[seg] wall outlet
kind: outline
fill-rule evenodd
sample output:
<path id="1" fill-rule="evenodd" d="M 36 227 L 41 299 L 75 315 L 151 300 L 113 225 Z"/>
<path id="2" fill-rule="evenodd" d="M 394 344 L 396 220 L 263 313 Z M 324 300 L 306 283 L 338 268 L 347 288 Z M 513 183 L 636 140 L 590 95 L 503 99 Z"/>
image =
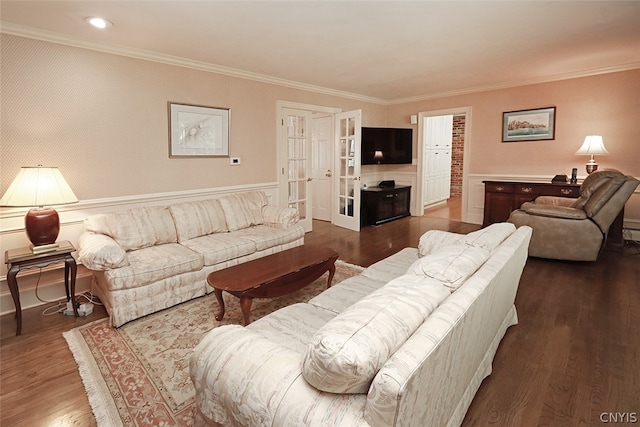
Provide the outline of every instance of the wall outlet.
<path id="1" fill-rule="evenodd" d="M 230 157 L 230 161 L 229 159 L 230 165 L 234 166 L 242 164 L 241 163 L 241 158 L 239 157 Z"/>

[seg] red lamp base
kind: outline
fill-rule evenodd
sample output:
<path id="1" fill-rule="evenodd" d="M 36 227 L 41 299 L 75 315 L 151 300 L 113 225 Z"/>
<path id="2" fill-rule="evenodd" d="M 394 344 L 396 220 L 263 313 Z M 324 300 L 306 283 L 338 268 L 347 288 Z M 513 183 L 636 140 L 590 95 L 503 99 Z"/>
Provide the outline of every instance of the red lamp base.
<path id="1" fill-rule="evenodd" d="M 33 208 L 25 215 L 25 226 L 27 235 L 34 246 L 46 245 L 55 243 L 59 233 L 60 227 L 58 212 L 52 208 Z"/>

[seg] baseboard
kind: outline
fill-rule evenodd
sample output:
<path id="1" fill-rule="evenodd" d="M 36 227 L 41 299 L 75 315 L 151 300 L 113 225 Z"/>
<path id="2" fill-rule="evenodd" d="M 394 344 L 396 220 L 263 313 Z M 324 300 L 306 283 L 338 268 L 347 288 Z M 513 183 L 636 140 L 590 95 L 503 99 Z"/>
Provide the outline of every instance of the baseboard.
<path id="1" fill-rule="evenodd" d="M 55 302 L 65 300 L 66 296 L 64 278 L 64 267 L 45 269 L 40 273 L 36 268 L 26 274 L 21 273 L 18 279 L 18 285 L 22 310 L 39 306 L 54 305 Z M 90 271 L 79 265 L 76 277 L 76 285 L 75 294 L 78 295 L 91 290 L 91 284 L 92 276 Z M 6 285 L 0 295 L 0 315 L 3 315 L 15 312 L 15 306 L 11 295 Z"/>

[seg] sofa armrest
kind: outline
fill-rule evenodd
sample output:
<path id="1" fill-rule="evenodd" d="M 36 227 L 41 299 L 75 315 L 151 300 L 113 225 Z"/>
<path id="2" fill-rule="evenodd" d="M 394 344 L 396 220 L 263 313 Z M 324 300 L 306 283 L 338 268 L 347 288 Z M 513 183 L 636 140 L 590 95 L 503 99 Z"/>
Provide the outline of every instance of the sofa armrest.
<path id="1" fill-rule="evenodd" d="M 106 235 L 89 232 L 85 232 L 80 237 L 78 243 L 78 260 L 90 270 L 103 271 L 128 266 L 129 262 L 125 250 L 113 239 Z"/>
<path id="2" fill-rule="evenodd" d="M 300 377 L 300 354 L 273 341 L 256 332 L 237 325 L 224 325 L 211 330 L 195 348 L 190 359 L 190 373 L 196 392 L 196 403 L 201 414 L 213 421 L 225 426 L 248 425 L 272 425 L 278 406 L 294 381 Z"/>
<path id="3" fill-rule="evenodd" d="M 270 205 L 263 206 L 262 212 L 264 220 L 264 224 L 272 227 L 281 228 L 287 228 L 296 224 L 299 220 L 299 214 L 297 210 L 289 207 L 283 208 Z"/>
<path id="4" fill-rule="evenodd" d="M 549 205 L 534 203 L 526 203 L 522 205 L 522 209 L 529 215 L 558 218 L 574 220 L 583 220 L 588 218 L 586 212 L 583 210 L 570 207 Z"/>

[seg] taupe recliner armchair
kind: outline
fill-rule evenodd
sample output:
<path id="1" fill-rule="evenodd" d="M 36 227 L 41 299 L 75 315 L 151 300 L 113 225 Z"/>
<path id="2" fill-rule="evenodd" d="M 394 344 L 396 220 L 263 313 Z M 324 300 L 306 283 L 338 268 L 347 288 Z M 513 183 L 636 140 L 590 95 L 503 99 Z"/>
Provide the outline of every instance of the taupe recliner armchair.
<path id="1" fill-rule="evenodd" d="M 627 176 L 616 170 L 603 170 L 592 173 L 585 179 L 580 188 L 580 195 L 579 199 L 547 196 L 540 196 L 532 202 L 524 203 L 520 209 L 512 212 L 508 221 L 517 226 L 527 225 L 532 227 L 533 231 L 529 249 L 529 255 L 544 258 L 583 261 L 595 261 L 605 244 L 608 229 L 640 182 L 631 176 Z"/>

